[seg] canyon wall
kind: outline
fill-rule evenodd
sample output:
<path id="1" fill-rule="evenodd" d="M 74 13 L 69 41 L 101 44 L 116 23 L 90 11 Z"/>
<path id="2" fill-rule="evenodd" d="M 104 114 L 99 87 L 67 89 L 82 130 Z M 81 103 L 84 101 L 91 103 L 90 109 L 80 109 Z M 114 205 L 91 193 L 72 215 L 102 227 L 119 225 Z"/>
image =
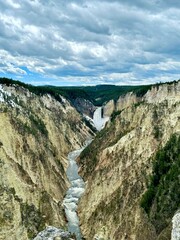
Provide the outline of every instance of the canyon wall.
<path id="1" fill-rule="evenodd" d="M 130 92 L 126 94 L 119 97 L 117 101 L 111 100 L 104 104 L 103 109 L 104 116 L 106 116 L 110 117 L 113 112 L 116 111 L 120 111 L 128 107 L 143 101 L 151 103 L 159 103 L 167 99 L 169 100 L 167 101 L 174 101 L 174 98 L 178 95 L 180 90 L 180 86 L 179 81 L 178 82 L 170 83 L 159 85 L 152 86 L 151 90 L 148 90 L 146 94 L 142 94 L 138 97 L 136 93 Z"/>
<path id="2" fill-rule="evenodd" d="M 167 145 L 173 134 L 180 135 L 180 81 L 177 82 L 156 87 L 146 93 L 146 95 L 139 99 L 131 94 L 126 95 L 123 100 L 122 96 L 117 103 L 116 108 L 119 111 L 111 117 L 111 120 L 102 131 L 98 133 L 94 141 L 82 153 L 79 159 L 80 169 L 80 173 L 86 182 L 86 190 L 80 202 L 79 211 L 82 232 L 86 240 L 98 239 L 111 240 L 156 240 L 170 239 L 172 226 L 171 221 L 174 211 L 172 202 L 168 201 L 172 196 L 178 198 L 178 192 L 172 189 L 168 186 L 167 196 L 153 202 L 149 215 L 141 206 L 142 196 L 147 190 L 154 163 L 154 157 L 159 150 Z M 164 209 L 158 212 L 158 200 Z M 172 180 L 177 183 L 178 178 Z M 166 204 L 162 201 L 167 198 Z M 169 211 L 167 214 L 166 207 Z"/>
<path id="3" fill-rule="evenodd" d="M 67 167 L 67 154 L 71 151 L 82 146 L 87 136 L 92 134 L 91 130 L 84 124 L 80 115 L 70 104 L 67 100 L 60 96 L 58 101 L 49 95 L 38 96 L 21 87 L 14 85 L 8 86 L 4 85 L 0 85 L 0 200 L 1 204 L 0 211 L 0 239 L 5 240 L 12 240 L 19 239 L 24 240 L 31 239 L 47 225 L 52 225 L 58 227 L 65 227 L 66 223 L 62 206 L 62 202 L 67 189 L 69 185 L 65 172 Z"/>

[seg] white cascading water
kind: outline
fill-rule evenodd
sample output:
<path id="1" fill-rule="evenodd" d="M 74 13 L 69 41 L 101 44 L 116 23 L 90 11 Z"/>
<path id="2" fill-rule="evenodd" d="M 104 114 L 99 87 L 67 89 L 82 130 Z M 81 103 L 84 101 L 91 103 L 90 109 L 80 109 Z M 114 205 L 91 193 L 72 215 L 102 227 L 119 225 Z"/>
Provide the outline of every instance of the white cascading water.
<path id="1" fill-rule="evenodd" d="M 180 240 L 180 211 L 178 211 L 174 216 L 172 220 L 172 227 L 171 240 Z"/>
<path id="2" fill-rule="evenodd" d="M 93 121 L 95 126 L 98 131 L 100 131 L 105 125 L 105 124 L 109 119 L 109 117 L 103 117 L 102 114 L 102 107 L 98 107 L 95 111 L 93 117 Z"/>

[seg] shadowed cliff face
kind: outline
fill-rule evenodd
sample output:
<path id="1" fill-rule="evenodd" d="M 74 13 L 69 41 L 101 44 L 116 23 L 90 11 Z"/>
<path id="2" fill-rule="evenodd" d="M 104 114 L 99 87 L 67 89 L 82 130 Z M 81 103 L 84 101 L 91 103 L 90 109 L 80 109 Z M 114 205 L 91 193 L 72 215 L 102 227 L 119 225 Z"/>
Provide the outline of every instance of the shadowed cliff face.
<path id="1" fill-rule="evenodd" d="M 160 88 L 154 88 L 145 95 L 142 100 L 136 100 L 130 95 L 128 103 L 125 107 L 124 101 L 119 100 L 117 104 L 123 103 L 124 107 L 119 106 L 120 111 L 114 115 L 111 121 L 96 137 L 94 141 L 83 151 L 79 159 L 80 169 L 80 173 L 87 183 L 85 193 L 80 201 L 79 212 L 82 232 L 87 240 L 98 239 L 124 240 L 122 239 L 137 240 L 170 239 L 171 231 L 171 222 L 169 218 L 163 228 L 159 229 L 151 223 L 150 219 L 140 204 L 143 194 L 146 190 L 150 175 L 152 174 L 153 158 L 158 149 L 165 146 L 168 141 L 174 133 L 180 134 L 180 82 L 173 84 L 160 86 Z M 150 213 L 157 211 L 155 202 Z M 130 98 L 133 98 L 131 103 Z"/>
<path id="2" fill-rule="evenodd" d="M 74 102 L 73 103 L 73 104 L 77 110 L 78 111 L 81 113 L 82 113 L 92 118 L 93 118 L 93 114 L 96 108 L 90 101 L 82 98 L 76 98 Z"/>
<path id="3" fill-rule="evenodd" d="M 19 239 L 23 240 L 32 238 L 47 225 L 52 225 L 57 227 L 61 227 L 65 226 L 64 213 L 62 207 L 62 201 L 68 187 L 68 183 L 65 172 L 67 165 L 66 157 L 69 152 L 82 146 L 87 136 L 91 134 L 91 130 L 87 128 L 83 122 L 78 112 L 71 106 L 67 100 L 61 97 L 61 102 L 57 101 L 49 95 L 45 95 L 41 97 L 29 92 L 29 91 L 17 86 L 9 86 L 1 85 L 0 90 L 0 201 L 1 205 L 0 214 L 0 239 Z"/>

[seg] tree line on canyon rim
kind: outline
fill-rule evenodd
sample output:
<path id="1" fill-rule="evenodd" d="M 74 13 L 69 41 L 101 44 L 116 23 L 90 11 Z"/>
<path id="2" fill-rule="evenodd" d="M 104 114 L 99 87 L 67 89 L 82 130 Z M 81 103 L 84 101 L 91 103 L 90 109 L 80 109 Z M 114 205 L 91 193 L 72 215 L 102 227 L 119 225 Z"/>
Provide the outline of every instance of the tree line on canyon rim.
<path id="1" fill-rule="evenodd" d="M 86 99 L 92 102 L 95 106 L 100 106 L 104 103 L 112 99 L 116 101 L 120 96 L 124 95 L 129 92 L 133 92 L 138 96 L 142 96 L 153 86 L 158 86 L 165 83 L 158 83 L 154 85 L 150 85 L 128 86 L 107 85 L 87 86 L 82 86 L 62 87 L 46 85 L 42 86 L 36 86 L 7 78 L 2 77 L 4 78 L 0 78 L 0 84 L 4 84 L 8 86 L 13 84 L 21 86 L 27 89 L 31 92 L 36 94 L 37 95 L 51 94 L 56 100 L 61 102 L 62 100 L 59 95 L 61 95 L 65 97 L 71 101 L 73 104 L 73 101 L 77 98 L 81 98 Z"/>

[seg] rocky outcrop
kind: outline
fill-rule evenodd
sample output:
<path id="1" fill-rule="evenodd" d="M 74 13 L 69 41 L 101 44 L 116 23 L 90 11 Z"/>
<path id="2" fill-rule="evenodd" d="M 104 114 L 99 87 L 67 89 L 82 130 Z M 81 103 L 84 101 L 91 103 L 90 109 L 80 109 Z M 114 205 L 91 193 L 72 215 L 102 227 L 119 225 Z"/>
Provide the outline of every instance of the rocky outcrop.
<path id="1" fill-rule="evenodd" d="M 115 105 L 114 100 L 111 100 L 103 106 L 103 117 L 110 117 L 111 115 L 115 110 Z"/>
<path id="2" fill-rule="evenodd" d="M 176 212 L 172 220 L 172 231 L 171 240 L 178 240 L 180 237 L 180 211 Z"/>
<path id="3" fill-rule="evenodd" d="M 56 228 L 51 226 L 48 226 L 45 230 L 39 233 L 34 239 L 35 240 L 47 240 L 51 239 L 56 240 L 74 240 L 71 237 L 70 233 L 65 231 L 61 229 Z"/>
<path id="4" fill-rule="evenodd" d="M 81 98 L 76 98 L 73 103 L 73 104 L 77 110 L 78 111 L 83 114 L 89 116 L 87 117 L 93 118 L 93 114 L 96 109 L 96 108 L 89 100 Z"/>
<path id="5" fill-rule="evenodd" d="M 128 93 L 124 96 L 120 96 L 116 104 L 116 111 L 121 111 L 121 110 L 133 105 L 134 104 L 138 103 L 138 102 L 142 101 L 142 98 L 141 97 L 137 97 L 135 93 L 131 92 L 129 93 Z"/>
<path id="6" fill-rule="evenodd" d="M 177 103 L 179 101 L 180 83 L 180 79 L 179 81 L 171 83 L 163 84 L 164 85 L 159 85 L 152 87 L 152 89 L 147 92 L 144 97 L 144 100 L 150 103 L 159 103 L 163 102 L 167 100 L 170 102 L 174 102 L 176 99 Z"/>
<path id="7" fill-rule="evenodd" d="M 122 240 L 126 239 L 131 240 L 155 240 L 170 239 L 171 231 L 171 225 L 168 218 L 165 225 L 158 229 L 151 222 L 148 216 L 140 204 L 142 197 L 147 188 L 147 183 L 152 172 L 153 161 L 153 157 L 159 148 L 165 146 L 169 139 L 175 133 L 180 135 L 180 97 L 179 92 L 180 82 L 165 85 L 154 88 L 150 91 L 141 99 L 134 98 L 133 94 L 129 94 L 124 98 L 130 102 L 121 101 L 121 107 L 117 108 L 121 110 L 96 137 L 95 139 L 82 153 L 79 160 L 80 167 L 80 173 L 86 181 L 86 190 L 80 202 L 79 211 L 82 233 L 87 240 L 97 239 L 112 240 Z"/>
<path id="8" fill-rule="evenodd" d="M 66 176 L 65 171 L 67 167 L 67 154 L 74 149 L 81 147 L 87 136 L 91 134 L 91 130 L 84 124 L 80 115 L 70 104 L 67 100 L 60 96 L 59 97 L 61 101 L 58 101 L 49 95 L 38 96 L 21 87 L 14 85 L 9 86 L 1 85 L 0 88 L 0 182 L 0 240 L 11 239 L 13 240 L 18 239 L 24 240 L 31 239 L 41 230 L 47 225 L 52 225 L 58 227 L 62 227 L 66 225 L 62 205 L 63 198 L 69 185 Z"/>

